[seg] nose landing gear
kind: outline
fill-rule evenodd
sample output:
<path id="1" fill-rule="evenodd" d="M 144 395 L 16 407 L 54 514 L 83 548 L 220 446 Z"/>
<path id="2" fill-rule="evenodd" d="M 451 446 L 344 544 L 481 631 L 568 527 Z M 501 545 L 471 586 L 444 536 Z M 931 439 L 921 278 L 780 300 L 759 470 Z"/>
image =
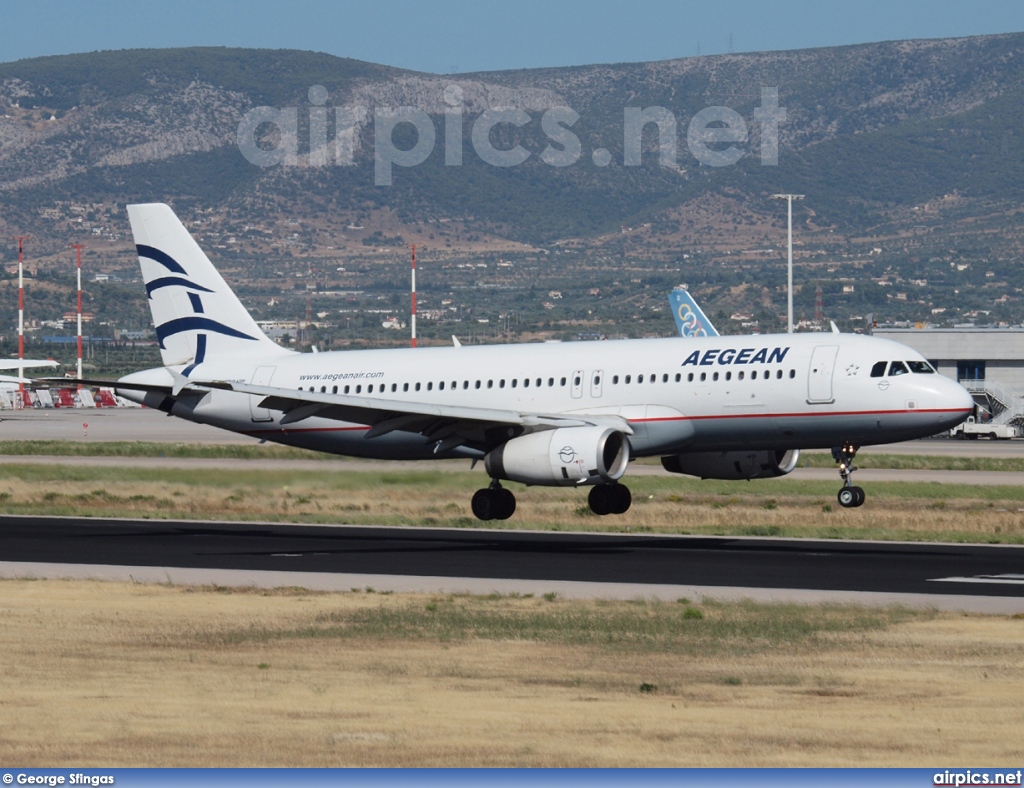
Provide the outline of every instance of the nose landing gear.
<path id="1" fill-rule="evenodd" d="M 847 443 L 840 447 L 833 447 L 832 452 L 833 459 L 839 464 L 839 473 L 844 485 L 838 493 L 837 498 L 840 505 L 845 508 L 855 508 L 860 506 L 864 503 L 866 495 L 863 489 L 852 484 L 852 474 L 857 468 L 852 464 L 859 446 Z"/>

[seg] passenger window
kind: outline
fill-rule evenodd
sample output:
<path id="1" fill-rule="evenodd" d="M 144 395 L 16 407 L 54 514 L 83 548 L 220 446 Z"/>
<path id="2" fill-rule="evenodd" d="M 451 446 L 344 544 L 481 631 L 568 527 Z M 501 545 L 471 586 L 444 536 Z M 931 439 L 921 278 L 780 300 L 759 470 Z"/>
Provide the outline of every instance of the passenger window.
<path id="1" fill-rule="evenodd" d="M 560 384 L 563 388 L 566 384 L 567 380 L 565 377 L 561 377 L 560 380 Z"/>
<path id="2" fill-rule="evenodd" d="M 782 379 L 783 375 L 783 371 L 780 369 L 781 370 L 777 370 L 776 377 L 778 379 Z"/>
<path id="3" fill-rule="evenodd" d="M 530 383 L 530 379 L 526 378 L 524 380 L 524 388 L 527 387 L 529 387 Z"/>
<path id="4" fill-rule="evenodd" d="M 908 370 L 905 364 L 900 361 L 895 361 L 890 363 L 889 376 L 897 376 L 905 374 L 908 374 Z"/>
<path id="5" fill-rule="evenodd" d="M 350 390 L 350 386 L 348 385 L 347 384 L 344 388 L 344 392 L 345 394 L 349 394 Z"/>
<path id="6" fill-rule="evenodd" d="M 595 386 L 599 386 L 601 382 L 601 379 L 599 375 L 594 376 L 593 385 Z"/>
<path id="7" fill-rule="evenodd" d="M 644 381 L 644 377 L 642 374 L 637 376 L 637 383 L 641 385 Z"/>
<path id="8" fill-rule="evenodd" d="M 666 373 L 667 374 L 663 374 L 663 381 L 661 382 L 667 383 L 668 381 L 668 374 Z"/>
<path id="9" fill-rule="evenodd" d="M 576 386 L 580 386 L 581 384 L 581 379 L 579 376 L 575 376 L 573 385 Z"/>
<path id="10" fill-rule="evenodd" d="M 404 382 L 403 387 L 403 392 L 408 392 L 409 390 L 409 384 Z M 346 393 L 348 393 L 348 388 L 346 385 L 345 392 Z"/>
<path id="11" fill-rule="evenodd" d="M 445 386 L 445 385 L 444 381 L 440 381 L 442 382 L 439 382 L 439 390 L 444 390 Z"/>
<path id="12" fill-rule="evenodd" d="M 332 394 L 337 394 L 338 392 L 338 388 L 336 385 L 332 387 Z"/>
<path id="13" fill-rule="evenodd" d="M 397 391 L 397 385 L 396 383 L 392 383 L 391 386 L 391 391 L 394 393 L 398 392 Z"/>
<path id="14" fill-rule="evenodd" d="M 625 384 L 630 384 L 631 380 L 631 376 L 630 375 L 626 375 L 625 378 Z"/>
<path id="15" fill-rule="evenodd" d="M 743 380 L 744 378 L 744 372 L 742 371 L 741 370 L 738 374 L 738 380 Z"/>
<path id="16" fill-rule="evenodd" d="M 752 380 L 756 380 L 757 378 L 757 372 L 755 369 L 751 374 L 751 378 Z"/>
<path id="17" fill-rule="evenodd" d="M 470 381 L 466 380 L 464 381 L 463 382 L 463 389 L 465 390 L 469 388 L 469 382 Z"/>
<path id="18" fill-rule="evenodd" d="M 700 380 L 701 382 L 705 382 L 706 380 L 706 373 L 702 372 L 700 375 Z"/>
<path id="19" fill-rule="evenodd" d="M 619 381 L 619 377 L 618 375 L 614 375 L 612 379 L 612 384 L 617 385 Z"/>
<path id="20" fill-rule="evenodd" d="M 374 391 L 374 385 L 372 384 L 371 383 L 368 387 L 368 392 L 371 393 Z"/>
<path id="21" fill-rule="evenodd" d="M 690 373 L 688 373 L 687 380 L 688 382 L 692 382 L 694 378 L 694 376 L 692 372 Z"/>
<path id="22" fill-rule="evenodd" d="M 480 380 L 476 380 L 474 386 L 475 384 L 475 389 L 480 389 L 481 387 L 481 382 Z"/>
<path id="23" fill-rule="evenodd" d="M 729 380 L 731 380 L 731 371 L 727 371 L 725 375 L 725 379 L 728 381 Z"/>
<path id="24" fill-rule="evenodd" d="M 500 379 L 499 382 L 499 388 L 504 388 L 505 386 L 505 379 Z"/>
<path id="25" fill-rule="evenodd" d="M 493 380 L 488 380 L 487 383 L 487 388 L 489 389 L 493 388 Z"/>
<path id="26" fill-rule="evenodd" d="M 792 370 L 792 368 L 789 372 L 789 377 L 790 379 L 794 379 L 796 375 L 795 370 Z"/>
<path id="27" fill-rule="evenodd" d="M 428 382 L 427 385 L 427 390 L 430 391 L 432 390 L 433 386 L 432 382 Z"/>
<path id="28" fill-rule="evenodd" d="M 362 385 L 361 387 L 361 384 L 356 386 L 356 394 L 361 393 Z"/>
<path id="29" fill-rule="evenodd" d="M 718 372 L 714 372 L 713 375 L 713 381 L 718 381 L 719 377 L 719 373 Z"/>
<path id="30" fill-rule="evenodd" d="M 887 362 L 883 361 L 879 361 L 874 364 L 871 369 L 870 376 L 874 378 L 883 377 L 885 373 Z"/>
<path id="31" fill-rule="evenodd" d="M 675 382 L 681 382 L 681 373 L 676 373 L 675 378 Z"/>
<path id="32" fill-rule="evenodd" d="M 417 392 L 421 390 L 421 384 L 420 382 L 416 382 L 415 385 L 415 389 Z"/>
<path id="33" fill-rule="evenodd" d="M 511 382 L 511 386 L 512 388 L 516 388 L 517 386 L 517 379 L 512 379 Z"/>
<path id="34" fill-rule="evenodd" d="M 933 374 L 936 372 L 928 362 L 920 361 L 908 361 L 907 363 L 912 373 L 921 374 Z"/>

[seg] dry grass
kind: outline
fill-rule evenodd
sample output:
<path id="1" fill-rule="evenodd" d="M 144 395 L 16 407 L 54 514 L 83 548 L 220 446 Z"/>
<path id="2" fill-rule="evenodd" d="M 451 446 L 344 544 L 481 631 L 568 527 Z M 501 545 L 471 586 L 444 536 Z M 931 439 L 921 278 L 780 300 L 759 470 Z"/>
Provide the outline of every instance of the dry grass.
<path id="1" fill-rule="evenodd" d="M 512 520 L 486 524 L 492 527 L 555 530 L 602 530 L 676 533 L 1024 543 L 1024 487 L 996 487 L 890 482 L 870 485 L 868 505 L 856 510 L 842 510 L 835 501 L 836 483 L 782 479 L 751 482 L 719 482 L 637 475 L 629 480 L 635 504 L 624 517 L 595 517 L 586 505 L 586 490 L 509 486 L 517 493 L 518 509 Z M 59 514 L 198 519 L 223 519 L 461 527 L 483 527 L 471 514 L 469 503 L 473 490 L 487 483 L 484 473 L 403 470 L 354 472 L 289 470 L 285 463 L 279 471 L 262 470 L 91 468 L 56 463 L 52 466 L 5 467 L 0 482 L 0 508 L 11 513 Z"/>
<path id="2" fill-rule="evenodd" d="M 1024 619 L 852 608 L 582 601 L 348 593 L 234 591 L 74 581 L 2 581 L 0 590 L 0 762 L 19 765 L 188 766 L 705 766 L 968 765 L 1021 761 L 1024 720 Z"/>

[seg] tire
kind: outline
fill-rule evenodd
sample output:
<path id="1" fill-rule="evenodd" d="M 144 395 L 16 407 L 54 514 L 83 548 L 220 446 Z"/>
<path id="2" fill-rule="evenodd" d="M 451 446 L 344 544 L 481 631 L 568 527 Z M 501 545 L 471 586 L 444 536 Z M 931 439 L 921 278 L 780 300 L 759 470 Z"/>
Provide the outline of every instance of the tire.
<path id="1" fill-rule="evenodd" d="M 494 515 L 494 519 L 503 520 L 509 519 L 514 513 L 516 509 L 516 499 L 513 493 L 507 489 L 502 488 L 494 491 L 497 504 L 497 510 Z"/>
<path id="2" fill-rule="evenodd" d="M 844 487 L 837 493 L 837 499 L 840 505 L 845 508 L 852 508 L 857 506 L 859 498 L 855 490 L 859 488 L 848 487 Z"/>
<path id="3" fill-rule="evenodd" d="M 471 503 L 471 508 L 474 514 L 479 520 L 486 521 L 494 519 L 497 507 L 497 502 L 490 489 L 485 488 L 479 490 L 474 493 Z"/>
<path id="4" fill-rule="evenodd" d="M 619 484 L 615 484 L 610 487 L 611 514 L 623 514 L 630 508 L 632 500 L 631 492 L 625 485 Z"/>
<path id="5" fill-rule="evenodd" d="M 612 512 L 612 496 L 608 485 L 602 484 L 593 487 L 588 496 L 588 503 L 591 510 L 596 514 L 602 516 L 606 515 Z"/>
<path id="6" fill-rule="evenodd" d="M 858 507 L 862 506 L 866 499 L 866 495 L 863 489 L 859 487 L 855 486 L 849 489 L 855 493 L 856 500 L 853 505 L 854 507 Z"/>

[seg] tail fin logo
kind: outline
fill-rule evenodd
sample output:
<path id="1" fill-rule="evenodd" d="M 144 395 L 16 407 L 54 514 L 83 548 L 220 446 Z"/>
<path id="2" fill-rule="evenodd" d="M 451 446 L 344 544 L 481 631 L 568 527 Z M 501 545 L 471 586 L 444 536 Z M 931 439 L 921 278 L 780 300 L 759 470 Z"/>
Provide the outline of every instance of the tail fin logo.
<path id="1" fill-rule="evenodd" d="M 257 338 L 205 316 L 205 310 L 200 293 L 215 294 L 215 291 L 191 281 L 185 268 L 168 254 L 154 247 L 137 243 L 137 252 L 140 259 L 149 259 L 161 265 L 173 274 L 179 274 L 183 276 L 169 276 L 152 279 L 146 283 L 147 297 L 152 300 L 154 291 L 170 287 L 187 288 L 188 301 L 192 311 L 192 315 L 180 315 L 155 326 L 160 348 L 166 350 L 165 339 L 183 332 L 191 331 L 215 333 L 234 338 L 256 341 Z M 186 376 L 196 366 L 202 363 L 205 357 L 208 336 L 204 333 L 198 333 L 196 339 L 196 353 L 193 361 L 184 372 Z"/>
<path id="2" fill-rule="evenodd" d="M 669 292 L 669 300 L 679 335 L 686 338 L 699 337 L 715 337 L 719 334 L 688 291 L 680 288 Z"/>

